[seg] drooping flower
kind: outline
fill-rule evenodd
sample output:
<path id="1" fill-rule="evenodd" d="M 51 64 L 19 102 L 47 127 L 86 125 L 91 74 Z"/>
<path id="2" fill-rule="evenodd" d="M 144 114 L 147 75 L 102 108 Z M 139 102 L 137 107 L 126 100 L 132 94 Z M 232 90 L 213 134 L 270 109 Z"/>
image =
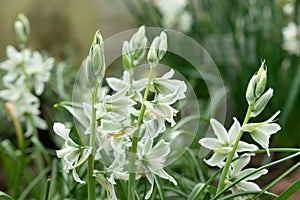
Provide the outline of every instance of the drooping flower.
<path id="1" fill-rule="evenodd" d="M 230 185 L 231 184 L 235 181 L 241 178 L 243 179 L 232 187 L 231 189 L 232 193 L 236 193 L 244 191 L 258 191 L 262 190 L 260 188 L 256 183 L 250 182 L 251 181 L 256 179 L 263 175 L 267 174 L 268 170 L 264 169 L 255 173 L 251 175 L 246 178 L 242 178 L 246 175 L 252 173 L 258 169 L 252 168 L 248 168 L 243 170 L 243 168 L 249 164 L 250 160 L 250 155 L 245 154 L 240 158 L 232 163 L 229 171 L 225 181 L 226 185 Z M 240 197 L 236 197 L 233 199 L 238 200 L 242 200 L 242 198 Z"/>
<path id="2" fill-rule="evenodd" d="M 76 168 L 82 164 L 88 157 L 91 153 L 92 150 L 91 147 L 87 147 L 81 146 L 73 141 L 70 137 L 69 135 L 70 133 L 70 129 L 68 129 L 61 123 L 54 123 L 53 128 L 54 132 L 64 140 L 64 147 L 61 149 L 56 151 L 57 157 L 59 158 L 63 158 L 64 162 L 64 168 L 67 172 L 72 170 L 72 174 L 75 181 L 79 183 L 86 183 L 80 179 L 75 169 Z"/>
<path id="3" fill-rule="evenodd" d="M 269 140 L 272 134 L 274 134 L 278 132 L 281 128 L 278 124 L 273 122 L 275 118 L 279 115 L 280 111 L 277 111 L 272 117 L 264 122 L 256 123 L 250 123 L 243 125 L 242 130 L 246 132 L 249 132 L 252 138 L 259 144 L 264 148 L 266 149 L 268 155 L 270 154 L 269 151 Z"/>
<path id="4" fill-rule="evenodd" d="M 202 138 L 199 142 L 202 146 L 206 148 L 214 151 L 214 153 L 210 159 L 205 161 L 207 164 L 211 166 L 217 166 L 221 167 L 224 165 L 224 161 L 227 156 L 231 151 L 234 144 L 239 133 L 241 129 L 240 124 L 236 118 L 233 118 L 234 122 L 228 132 L 226 130 L 221 123 L 216 120 L 212 118 L 210 121 L 210 123 L 214 132 L 214 134 L 218 137 L 216 138 Z M 252 144 L 249 144 L 243 141 L 239 141 L 238 146 L 236 152 L 242 152 L 258 150 L 258 147 Z"/>

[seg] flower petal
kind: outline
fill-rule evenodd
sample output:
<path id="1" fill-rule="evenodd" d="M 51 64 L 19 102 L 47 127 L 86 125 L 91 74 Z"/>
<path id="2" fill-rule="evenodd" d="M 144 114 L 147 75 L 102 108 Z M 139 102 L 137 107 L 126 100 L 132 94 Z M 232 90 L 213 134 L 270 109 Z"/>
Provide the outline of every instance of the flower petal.
<path id="1" fill-rule="evenodd" d="M 240 124 L 236 118 L 233 118 L 234 122 L 232 126 L 231 127 L 228 132 L 230 141 L 230 144 L 233 144 L 235 141 L 239 133 L 241 128 Z"/>
<path id="2" fill-rule="evenodd" d="M 211 117 L 210 123 L 215 134 L 218 138 L 219 139 L 224 143 L 229 143 L 229 141 L 228 134 L 226 130 L 222 124 L 216 120 L 212 118 Z"/>
<path id="3" fill-rule="evenodd" d="M 204 147 L 211 150 L 215 150 L 225 146 L 224 144 L 217 139 L 215 138 L 203 138 L 199 140 L 199 143 Z"/>
<path id="4" fill-rule="evenodd" d="M 243 141 L 239 141 L 237 149 L 237 152 L 253 151 L 255 151 L 259 149 L 256 145 L 252 144 L 249 144 Z"/>
<path id="5" fill-rule="evenodd" d="M 269 141 L 270 135 L 267 133 L 265 134 L 261 132 L 255 130 L 255 132 L 254 130 L 251 134 L 251 137 L 259 144 L 264 148 L 267 150 L 267 154 L 269 155 L 268 147 L 269 145 Z"/>
<path id="6" fill-rule="evenodd" d="M 56 122 L 55 124 L 54 122 L 53 128 L 54 132 L 59 136 L 63 138 L 65 140 L 67 140 L 69 137 L 70 129 L 67 129 L 64 124 Z"/>
<path id="7" fill-rule="evenodd" d="M 266 169 L 262 169 L 264 170 L 259 171 L 252 175 L 244 179 L 245 180 L 254 180 L 258 178 L 263 175 L 267 174 L 268 172 L 268 170 Z M 240 178 L 248 174 L 252 173 L 256 170 L 258 169 L 253 168 L 249 168 L 244 170 L 237 176 Z"/>
<path id="8" fill-rule="evenodd" d="M 251 158 L 249 157 L 251 156 L 242 156 L 242 157 L 232 163 L 233 168 L 232 172 L 232 176 L 238 176 L 236 175 L 240 174 L 241 170 L 249 163 Z"/>
<path id="9" fill-rule="evenodd" d="M 80 179 L 75 169 L 72 171 L 72 174 L 75 181 L 81 184 L 82 184 L 86 183 Z"/>
<path id="10" fill-rule="evenodd" d="M 252 182 L 244 181 L 240 181 L 242 182 L 238 183 L 238 186 L 244 191 L 261 191 L 260 187 L 256 184 Z"/>
<path id="11" fill-rule="evenodd" d="M 214 153 L 210 159 L 204 161 L 209 165 L 211 166 L 215 166 L 222 167 L 224 165 L 224 161 L 223 163 L 224 159 L 228 156 L 225 154 L 220 154 Z"/>

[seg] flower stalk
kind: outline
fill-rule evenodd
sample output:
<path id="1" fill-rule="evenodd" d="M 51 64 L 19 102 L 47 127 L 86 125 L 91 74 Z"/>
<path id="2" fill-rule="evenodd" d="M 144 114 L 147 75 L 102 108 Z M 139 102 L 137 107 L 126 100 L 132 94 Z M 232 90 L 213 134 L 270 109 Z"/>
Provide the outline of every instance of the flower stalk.
<path id="1" fill-rule="evenodd" d="M 95 177 L 93 176 L 94 168 L 94 160 L 95 144 L 96 126 L 97 126 L 96 121 L 96 112 L 95 105 L 97 101 L 97 99 L 99 83 L 96 80 L 95 85 L 95 89 L 92 95 L 93 96 L 92 107 L 92 113 L 91 120 L 92 118 L 91 125 L 91 133 L 89 142 L 89 146 L 92 148 L 92 152 L 89 156 L 88 161 L 88 199 L 90 200 L 94 200 L 95 198 Z"/>
<path id="2" fill-rule="evenodd" d="M 129 182 L 128 189 L 128 199 L 130 199 L 134 200 L 135 198 L 135 183 L 136 173 L 135 175 L 136 169 L 135 171 L 136 167 L 135 164 L 137 156 L 136 156 L 138 144 L 140 128 L 142 124 L 144 115 L 145 113 L 146 105 L 143 103 L 141 107 L 137 123 L 137 129 L 134 133 L 132 141 L 131 151 L 130 166 Z M 147 85 L 145 89 L 145 93 L 144 94 L 143 99 L 144 103 L 146 101 L 148 96 L 151 83 L 156 66 L 152 66 L 149 73 Z"/>
<path id="3" fill-rule="evenodd" d="M 238 135 L 230 153 L 229 153 L 222 171 L 216 193 L 218 194 L 225 186 L 225 182 L 226 176 L 228 173 L 229 168 L 232 161 L 235 153 L 237 149 L 239 142 L 244 132 L 242 129 L 241 129 Z M 244 119 L 243 124 L 243 125 L 247 124 L 250 118 L 250 114 L 251 114 L 253 108 L 253 104 L 250 104 L 248 107 L 247 112 Z"/>

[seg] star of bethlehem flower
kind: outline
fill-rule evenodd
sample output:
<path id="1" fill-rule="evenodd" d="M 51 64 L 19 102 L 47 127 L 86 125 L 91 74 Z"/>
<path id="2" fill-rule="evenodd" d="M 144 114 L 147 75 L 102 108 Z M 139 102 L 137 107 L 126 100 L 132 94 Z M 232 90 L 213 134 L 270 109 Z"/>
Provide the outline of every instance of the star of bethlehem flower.
<path id="1" fill-rule="evenodd" d="M 280 111 L 277 111 L 271 118 L 263 122 L 255 123 L 250 123 L 243 125 L 242 130 L 246 132 L 249 132 L 251 136 L 258 144 L 265 149 L 266 149 L 268 155 L 270 155 L 269 150 L 269 140 L 272 134 L 274 134 L 278 132 L 281 128 L 277 123 L 274 123 L 274 119 L 280 114 Z"/>
<path id="2" fill-rule="evenodd" d="M 160 140 L 154 147 L 153 144 L 153 140 L 149 139 L 139 143 L 137 155 L 138 158 L 136 162 L 137 170 L 140 176 L 145 176 L 151 185 L 151 186 L 145 197 L 145 199 L 149 199 L 153 191 L 154 183 L 154 177 L 155 175 L 160 177 L 161 178 L 166 179 L 173 183 L 174 185 L 178 185 L 175 179 L 163 170 L 166 159 L 171 150 L 167 143 L 163 140 Z"/>
<path id="3" fill-rule="evenodd" d="M 228 132 L 227 131 L 221 123 L 216 120 L 212 118 L 210 121 L 213 131 L 217 138 L 204 138 L 200 139 L 199 143 L 205 148 L 212 150 L 213 150 L 214 153 L 210 159 L 206 160 L 205 160 L 208 165 L 221 167 L 224 165 L 224 161 L 225 159 L 231 151 L 234 144 L 238 135 L 241 130 L 241 128 L 240 124 L 236 118 L 233 118 L 234 122 L 230 128 Z M 241 152 L 254 151 L 259 149 L 256 145 L 245 143 L 247 142 L 239 141 L 238 146 L 236 152 Z"/>
<path id="4" fill-rule="evenodd" d="M 240 158 L 232 163 L 228 174 L 225 181 L 226 185 L 230 185 L 231 184 L 235 181 L 241 178 L 243 179 L 232 187 L 231 189 L 232 193 L 236 193 L 244 191 L 261 191 L 260 187 L 255 183 L 251 182 L 259 177 L 268 173 L 268 170 L 264 169 L 255 173 L 251 175 L 246 178 L 242 178 L 246 175 L 252 173 L 257 169 L 253 168 L 248 168 L 243 170 L 243 168 L 247 166 L 250 161 L 250 157 L 249 153 L 248 155 L 245 154 Z M 244 198 L 240 197 L 235 197 L 234 200 L 241 200 Z"/>

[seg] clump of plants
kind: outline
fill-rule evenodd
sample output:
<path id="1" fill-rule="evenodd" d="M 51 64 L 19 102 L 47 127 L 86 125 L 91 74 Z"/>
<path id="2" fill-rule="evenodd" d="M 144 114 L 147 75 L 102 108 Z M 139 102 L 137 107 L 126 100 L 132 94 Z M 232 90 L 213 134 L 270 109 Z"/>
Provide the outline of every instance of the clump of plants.
<path id="1" fill-rule="evenodd" d="M 273 95 L 273 88 L 267 89 L 267 67 L 264 61 L 249 81 L 245 96 L 248 107 L 242 123 L 237 118 L 233 118 L 233 124 L 228 130 L 214 118 L 206 119 L 216 137 L 194 138 L 196 145 L 191 145 L 176 162 L 176 167 L 166 163 L 174 151 L 172 147 L 181 141 L 179 137 L 184 131 L 179 128 L 191 118 L 187 117 L 180 117 L 180 104 L 187 96 L 188 85 L 185 81 L 174 78 L 175 71 L 172 69 L 158 78 L 155 73 L 168 50 L 168 43 L 176 41 L 168 41 L 168 31 L 163 31 L 152 40 L 149 49 L 145 26 L 141 26 L 131 38 L 123 43 L 122 54 L 123 76 L 119 78 L 113 77 L 105 77 L 106 65 L 104 53 L 105 43 L 99 31 L 96 32 L 87 57 L 84 61 L 79 76 L 79 91 L 81 98 L 56 104 L 55 108 L 63 108 L 73 116 L 75 122 L 53 122 L 53 131 L 61 140 L 56 144 L 61 147 L 56 151 L 44 148 L 38 137 L 37 128 L 42 129 L 44 122 L 40 117 L 38 97 L 44 90 L 44 83 L 48 81 L 53 63 L 53 58 L 42 59 L 40 55 L 24 48 L 29 32 L 28 19 L 21 14 L 16 22 L 16 31 L 20 52 L 9 46 L 7 51 L 8 59 L 1 63 L 1 68 L 8 72 L 3 78 L 6 88 L 0 92 L 0 96 L 7 101 L 6 107 L 15 127 L 19 146 L 17 150 L 8 140 L 1 142 L 1 160 L 6 173 L 9 186 L 6 193 L 0 191 L 0 197 L 7 199 L 24 199 L 28 198 L 43 199 L 168 199 L 255 199 L 266 196 L 272 199 L 285 199 L 292 195 L 300 186 L 298 181 L 281 194 L 274 194 L 268 191 L 275 183 L 300 166 L 300 161 L 266 186 L 259 186 L 254 180 L 268 173 L 268 168 L 300 155 L 299 149 L 291 148 L 269 148 L 270 137 L 282 128 L 276 121 L 280 111 L 276 112 L 265 121 L 258 121 L 254 119 L 263 112 Z M 274 152 L 285 152 L 289 155 L 256 168 L 247 167 L 252 157 L 259 153 L 264 153 L 268 156 Z M 146 77 L 136 77 L 136 72 L 143 60 L 147 61 Z M 213 154 L 208 158 L 201 158 L 198 154 L 200 147 L 212 150 Z M 21 166 L 16 173 L 11 168 L 16 165 Z M 250 136 L 250 140 L 243 140 L 246 134 Z M 191 119 L 201 120 L 200 115 Z M 27 131 L 25 135 L 23 126 Z"/>

